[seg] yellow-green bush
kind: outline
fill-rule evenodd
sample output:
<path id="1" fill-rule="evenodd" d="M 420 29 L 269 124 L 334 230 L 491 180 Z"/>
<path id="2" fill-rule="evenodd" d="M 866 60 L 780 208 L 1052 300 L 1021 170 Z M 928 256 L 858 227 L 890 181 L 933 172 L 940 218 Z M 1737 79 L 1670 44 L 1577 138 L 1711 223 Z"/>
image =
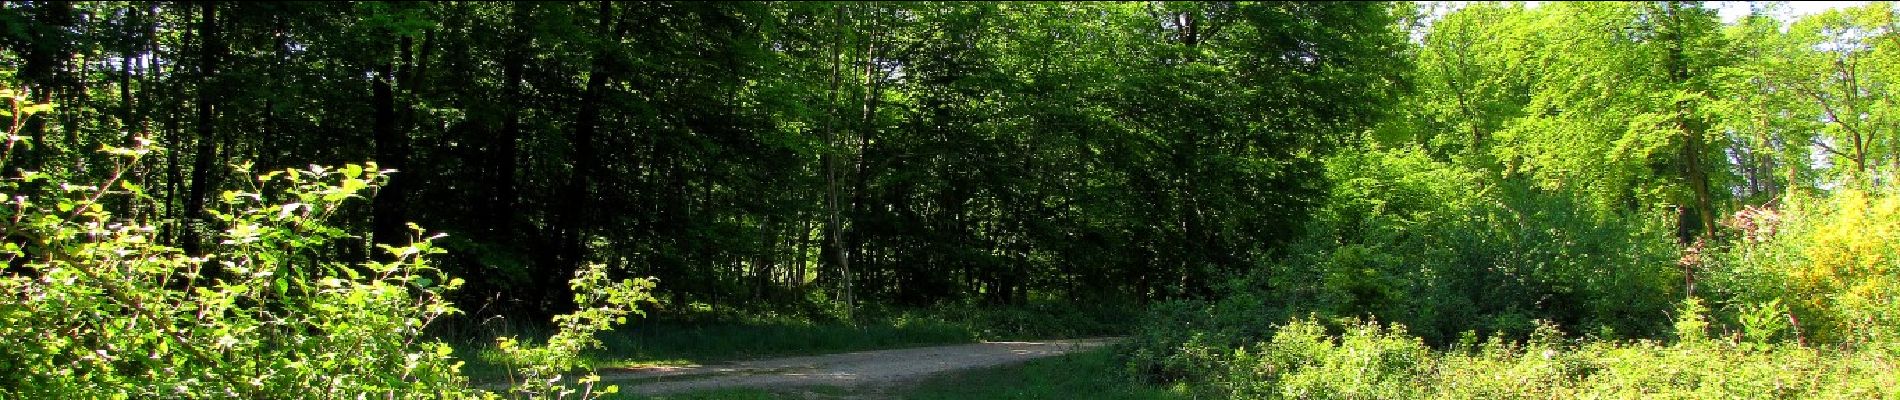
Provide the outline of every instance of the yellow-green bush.
<path id="1" fill-rule="evenodd" d="M 1741 228 L 1736 243 L 1720 259 L 1711 277 L 1719 294 L 1728 300 L 1724 311 L 1743 331 L 1780 333 L 1777 337 L 1795 336 L 1819 343 L 1863 343 L 1893 341 L 1895 329 L 1900 329 L 1900 299 L 1900 212 L 1900 194 L 1890 188 L 1843 188 L 1826 195 L 1799 195 L 1787 197 L 1781 209 L 1753 209 L 1738 214 L 1733 224 Z"/>
<path id="2" fill-rule="evenodd" d="M 519 379 L 501 394 L 479 390 L 462 374 L 449 346 L 423 334 L 434 319 L 459 311 L 443 297 L 462 283 L 431 266 L 428 255 L 440 252 L 428 236 L 402 247 L 381 246 L 374 260 L 354 262 L 337 249 L 368 246 L 330 220 L 348 204 L 387 180 L 374 163 L 270 172 L 254 177 L 250 191 L 223 193 L 211 215 L 215 231 L 204 254 L 190 254 L 166 245 L 156 218 L 122 215 L 115 209 L 145 206 L 151 199 L 125 174 L 152 148 L 106 148 L 120 159 L 110 181 L 81 184 L 27 171 L 0 179 L 0 259 L 8 262 L 0 278 L 0 399 L 369 398 L 591 398 L 594 378 L 562 379 L 559 375 L 575 366 L 578 353 L 597 344 L 592 335 L 625 318 L 653 286 L 647 281 L 608 282 L 600 267 L 584 268 L 572 282 L 581 311 L 555 318 L 562 330 L 544 345 L 528 346 L 502 339 Z M 0 151 L 11 151 L 20 139 L 15 123 Z M 29 118 L 34 107 L 16 107 L 2 117 Z M 0 154 L 0 170 L 8 170 L 6 154 Z M 0 91 L 14 106 L 25 102 Z"/>

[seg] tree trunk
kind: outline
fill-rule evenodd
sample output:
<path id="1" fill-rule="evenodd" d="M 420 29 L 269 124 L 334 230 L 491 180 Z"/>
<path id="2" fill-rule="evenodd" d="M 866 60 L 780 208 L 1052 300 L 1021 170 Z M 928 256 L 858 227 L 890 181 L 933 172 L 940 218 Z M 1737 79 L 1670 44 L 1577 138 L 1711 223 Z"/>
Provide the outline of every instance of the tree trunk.
<path id="1" fill-rule="evenodd" d="M 120 118 L 123 129 L 126 134 L 125 146 L 136 146 L 141 132 L 137 109 L 138 105 L 133 94 L 132 86 L 134 81 L 134 76 L 133 60 L 137 58 L 139 44 L 128 40 L 125 47 L 121 62 L 119 89 L 121 113 Z M 137 18 L 138 12 L 137 8 L 128 8 L 126 23 L 129 31 L 131 25 Z"/>
<path id="2" fill-rule="evenodd" d="M 183 246 L 178 236 L 179 224 L 178 189 L 182 174 L 179 168 L 178 151 L 181 147 L 178 119 L 179 111 L 166 109 L 164 123 L 158 140 L 164 147 L 173 151 L 164 151 L 163 196 L 159 203 L 163 210 L 162 214 L 155 210 L 154 214 L 161 218 L 159 237 L 165 243 Z M 153 62 L 161 54 L 158 38 L 158 23 L 162 10 L 154 2 L 147 11 L 154 19 L 146 24 L 146 47 L 152 56 L 143 61 L 146 71 L 144 75 L 146 89 L 141 92 L 143 111 L 146 115 L 161 115 L 156 107 L 160 87 L 155 83 L 171 81 L 153 78 L 163 76 L 165 63 Z M 191 42 L 191 30 L 185 30 L 184 42 Z M 174 89 L 167 85 L 164 89 Z"/>
<path id="3" fill-rule="evenodd" d="M 872 20 L 875 27 L 870 32 L 866 39 L 862 73 L 864 78 L 864 92 L 860 104 L 860 116 L 857 124 L 858 132 L 858 141 L 855 153 L 855 176 L 852 187 L 853 191 L 849 214 L 855 220 L 864 216 L 868 207 L 868 183 L 870 179 L 870 162 L 869 158 L 870 144 L 876 138 L 877 128 L 877 113 L 883 85 L 882 69 L 877 66 L 879 52 L 878 41 L 883 29 L 878 22 L 877 10 L 873 10 Z M 860 261 L 869 259 L 863 255 L 862 243 L 866 232 L 861 228 L 856 227 L 845 234 L 846 242 L 844 248 L 847 259 Z"/>
<path id="4" fill-rule="evenodd" d="M 9 61 L 9 65 L 19 65 L 17 75 L 33 102 L 40 104 L 54 104 L 56 90 L 62 86 L 62 81 L 73 55 L 73 49 L 64 43 L 53 46 L 35 45 L 26 47 L 18 56 L 19 61 Z M 47 129 L 46 116 L 36 118 L 28 118 L 23 122 L 20 133 L 29 138 L 26 146 L 16 146 L 17 159 L 8 160 L 7 176 L 18 176 L 22 170 L 44 170 L 48 155 L 57 150 L 50 144 Z M 42 26 L 32 27 L 36 31 L 27 33 L 26 39 L 32 41 L 43 36 L 58 35 L 52 31 L 66 32 L 71 29 L 74 22 L 73 2 L 41 2 L 27 5 L 28 18 L 53 27 Z M 44 38 L 44 42 L 57 42 L 59 38 Z M 28 183 L 26 187 L 33 187 L 37 184 Z"/>
<path id="5" fill-rule="evenodd" d="M 190 183 L 181 220 L 181 247 L 186 254 L 195 255 L 202 254 L 198 225 L 205 216 L 204 209 L 210 191 L 215 187 L 217 151 L 216 121 L 215 114 L 220 91 L 214 83 L 217 73 L 218 61 L 223 51 L 216 15 L 216 2 L 200 3 L 201 13 L 199 32 L 202 41 L 199 71 L 200 75 L 197 111 L 197 133 L 193 166 Z"/>
<path id="6" fill-rule="evenodd" d="M 806 281 L 804 279 L 809 270 L 811 238 L 812 220 L 801 215 L 795 253 L 797 257 L 793 270 L 788 273 L 786 285 L 802 293 Z"/>
<path id="7" fill-rule="evenodd" d="M 1693 194 L 1694 215 L 1698 221 L 1691 222 L 1686 218 L 1680 220 L 1679 232 L 1696 232 L 1695 236 L 1712 237 L 1715 232 L 1715 220 L 1709 179 L 1703 167 L 1702 147 L 1705 140 L 1705 130 L 1704 123 L 1692 115 L 1691 105 L 1686 101 L 1677 101 L 1675 105 L 1677 127 L 1685 136 L 1680 155 L 1685 179 Z M 1666 62 L 1673 84 L 1685 88 L 1690 84 L 1690 75 L 1682 49 L 1687 43 L 1680 14 L 1680 3 L 1670 1 L 1664 5 L 1671 27 L 1673 45 L 1669 49 Z M 1683 237 L 1683 243 L 1692 242 L 1694 238 Z"/>
<path id="8" fill-rule="evenodd" d="M 551 270 L 543 271 L 542 275 L 554 280 L 544 283 L 555 286 L 553 292 L 559 292 L 558 287 L 584 259 L 586 234 L 590 225 L 592 201 L 592 178 L 598 168 L 596 139 L 600 117 L 600 109 L 607 86 L 612 78 L 613 69 L 609 62 L 611 46 L 603 44 L 596 50 L 576 118 L 571 142 L 574 165 L 562 194 L 557 223 L 558 252 Z M 602 39 L 614 41 L 621 36 L 614 26 L 612 2 L 602 1 L 599 5 L 599 28 Z"/>
<path id="9" fill-rule="evenodd" d="M 132 61 L 136 59 L 141 44 L 127 39 L 122 56 L 119 75 L 120 119 L 122 129 L 126 135 L 122 146 L 130 148 L 137 147 L 142 136 L 142 124 L 138 119 L 139 114 L 137 110 L 139 105 L 132 91 L 135 74 Z M 133 202 L 130 196 L 121 196 L 117 203 L 118 209 L 125 210 L 132 219 L 141 219 L 142 215 L 137 203 Z M 127 15 L 125 19 L 125 31 L 119 33 L 132 38 L 134 25 L 138 20 L 139 11 L 137 7 L 127 7 L 125 11 Z M 132 170 L 130 180 L 145 176 L 144 163 L 129 166 Z"/>
<path id="10" fill-rule="evenodd" d="M 821 259 L 834 259 L 839 269 L 838 279 L 843 292 L 842 299 L 847 308 L 848 315 L 852 303 L 852 277 L 848 254 L 845 250 L 840 215 L 838 171 L 836 151 L 838 147 L 837 122 L 839 118 L 838 94 L 841 90 L 842 34 L 845 28 L 846 14 L 843 7 L 834 8 L 835 14 L 833 30 L 831 76 L 827 101 L 828 111 L 824 129 L 826 148 L 821 155 L 821 163 L 826 179 L 825 205 L 827 216 L 824 232 L 827 246 L 821 249 Z"/>
<path id="11" fill-rule="evenodd" d="M 493 195 L 489 212 L 490 231 L 498 241 L 514 237 L 512 220 L 518 198 L 517 177 L 518 142 L 521 135 L 522 111 L 527 105 L 522 87 L 525 66 L 530 44 L 527 36 L 529 9 L 532 3 L 517 2 L 512 4 L 514 26 L 509 47 L 503 62 L 504 91 L 506 99 L 505 113 L 500 137 L 496 139 L 496 147 L 490 167 L 495 169 L 491 186 Z"/>
<path id="12" fill-rule="evenodd" d="M 375 158 L 381 168 L 396 171 L 376 194 L 372 202 L 372 238 L 376 244 L 395 246 L 407 246 L 410 235 L 406 228 L 406 206 L 405 197 L 407 176 L 408 138 L 399 125 L 394 85 L 397 79 L 396 60 L 386 60 L 377 67 L 376 76 L 372 79 L 373 139 Z M 397 40 L 401 62 L 407 63 L 412 39 L 404 37 Z M 382 259 L 389 255 L 382 251 L 372 250 L 375 257 Z"/>

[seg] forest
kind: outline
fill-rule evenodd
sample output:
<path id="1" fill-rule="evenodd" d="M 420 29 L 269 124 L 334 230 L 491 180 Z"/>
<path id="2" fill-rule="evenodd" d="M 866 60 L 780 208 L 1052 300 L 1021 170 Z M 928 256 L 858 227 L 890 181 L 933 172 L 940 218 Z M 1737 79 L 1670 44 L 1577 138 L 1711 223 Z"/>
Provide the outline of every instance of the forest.
<path id="1" fill-rule="evenodd" d="M 1900 24 L 1892 1 L 1811 9 L 1781 2 L 440 2 L 12 1 L 0 5 L 0 258 L 0 398 L 644 398 L 595 373 L 684 359 L 696 362 L 990 340 L 1118 337 L 1108 349 L 992 375 L 1067 374 L 992 393 L 908 394 L 904 398 L 1454 398 L 1900 398 Z M 683 398 L 778 398 L 764 390 Z"/>

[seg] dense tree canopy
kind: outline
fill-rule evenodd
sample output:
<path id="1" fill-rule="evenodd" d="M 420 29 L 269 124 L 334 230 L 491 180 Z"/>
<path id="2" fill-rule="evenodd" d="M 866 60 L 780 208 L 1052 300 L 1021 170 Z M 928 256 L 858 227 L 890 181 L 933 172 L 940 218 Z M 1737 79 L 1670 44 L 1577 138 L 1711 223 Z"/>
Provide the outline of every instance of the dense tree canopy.
<path id="1" fill-rule="evenodd" d="M 1039 299 L 1136 300 L 1211 295 L 1231 277 L 1279 258 L 1288 243 L 1311 239 L 1309 215 L 1351 211 L 1328 189 L 1368 160 L 1326 162 L 1331 155 L 1417 145 L 1424 156 L 1484 177 L 1471 184 L 1578 202 L 1577 212 L 1609 219 L 1667 213 L 1680 243 L 1717 238 L 1721 219 L 1740 205 L 1765 203 L 1790 190 L 1877 180 L 1897 162 L 1892 84 L 1899 76 L 1892 7 L 1885 3 L 1824 13 L 1786 24 L 1763 13 L 1724 25 L 1710 6 L 1691 2 L 1406 4 L 1214 2 L 1036 3 L 940 3 L 32 2 L 3 6 L 5 76 L 33 101 L 59 105 L 42 118 L 23 119 L 19 168 L 80 178 L 111 173 L 100 146 L 145 143 L 165 150 L 139 164 L 132 176 L 158 200 L 128 208 L 163 220 L 162 240 L 193 253 L 216 224 L 214 194 L 246 185 L 233 172 L 373 160 L 394 173 L 369 206 L 345 212 L 375 243 L 404 245 L 410 221 L 443 233 L 452 272 L 470 278 L 469 299 L 502 310 L 558 310 L 567 272 L 590 261 L 658 279 L 669 308 L 851 304 L 1023 303 Z M 374 251 L 338 249 L 367 260 Z"/>
<path id="2" fill-rule="evenodd" d="M 165 240 L 192 251 L 215 224 L 205 220 L 209 196 L 244 183 L 229 179 L 236 163 L 258 170 L 372 159 L 394 172 L 369 209 L 355 211 L 378 243 L 406 243 L 408 220 L 445 233 L 457 273 L 471 278 L 472 287 L 532 311 L 551 307 L 569 270 L 584 262 L 605 262 L 625 272 L 656 276 L 673 304 L 730 305 L 826 298 L 920 305 L 952 301 L 1024 302 L 1034 298 L 1144 299 L 1206 292 L 1220 275 L 1249 266 L 1295 235 L 1307 208 L 1323 197 L 1319 156 L 1351 139 L 1390 108 L 1407 45 L 1395 21 L 1403 11 L 1385 4 L 1279 3 L 407 3 L 220 3 L 17 2 L 6 5 L 8 68 L 30 96 L 61 105 L 49 118 L 30 120 L 28 168 L 84 176 L 101 173 L 95 148 L 143 139 L 167 150 L 141 167 L 139 179 L 163 200 L 143 211 L 167 217 Z"/>

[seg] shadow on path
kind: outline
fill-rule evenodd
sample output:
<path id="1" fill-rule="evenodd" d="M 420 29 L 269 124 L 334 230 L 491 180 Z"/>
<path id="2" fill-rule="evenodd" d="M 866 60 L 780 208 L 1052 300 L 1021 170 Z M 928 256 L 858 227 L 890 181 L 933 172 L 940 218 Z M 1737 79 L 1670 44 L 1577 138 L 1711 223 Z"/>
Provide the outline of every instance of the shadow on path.
<path id="1" fill-rule="evenodd" d="M 826 355 L 765 359 L 706 366 L 653 367 L 599 371 L 603 382 L 618 383 L 625 392 L 650 395 L 723 388 L 777 389 L 812 386 L 873 386 L 892 385 L 943 372 L 999 366 L 1105 346 L 1123 339 L 1122 337 L 1028 342 L 987 342 L 959 345 L 856 352 Z"/>

